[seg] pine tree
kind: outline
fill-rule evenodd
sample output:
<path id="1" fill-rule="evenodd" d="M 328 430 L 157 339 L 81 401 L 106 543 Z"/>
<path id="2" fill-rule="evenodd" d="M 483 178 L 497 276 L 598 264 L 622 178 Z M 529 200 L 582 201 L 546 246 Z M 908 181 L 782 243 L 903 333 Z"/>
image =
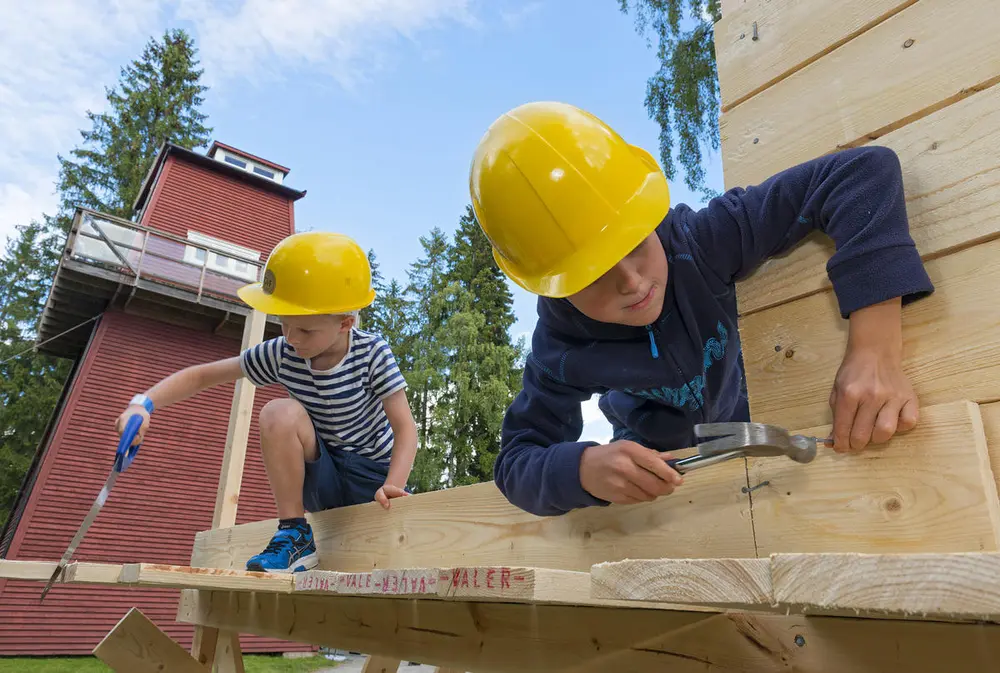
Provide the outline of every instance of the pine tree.
<path id="1" fill-rule="evenodd" d="M 16 237 L 9 238 L 0 265 L 0 527 L 5 522 L 61 391 L 70 368 L 67 361 L 39 354 L 33 351 L 36 324 L 46 299 L 48 288 L 58 260 L 57 251 L 63 240 L 55 224 L 34 222 L 16 228 Z"/>
<path id="2" fill-rule="evenodd" d="M 200 84 L 202 70 L 197 69 L 196 50 L 192 39 L 183 29 L 165 32 L 161 41 L 149 39 L 140 58 L 122 69 L 118 87 L 106 91 L 109 111 L 99 114 L 86 112 L 93 128 L 81 132 L 84 145 L 71 151 L 73 159 L 59 158 L 61 168 L 58 184 L 62 212 L 69 214 L 77 205 L 128 218 L 143 181 L 161 145 L 166 141 L 191 149 L 205 145 L 212 130 L 203 124 L 207 117 L 198 110 L 207 87 Z"/>
<path id="3" fill-rule="evenodd" d="M 631 5 L 636 18 L 635 24 L 638 34 L 645 34 L 650 27 L 657 38 L 660 67 L 648 80 L 645 103 L 649 116 L 660 125 L 659 139 L 661 164 L 668 179 L 674 179 L 677 163 L 684 168 L 687 187 L 712 197 L 714 191 L 704 185 L 705 173 L 702 163 L 702 146 L 719 149 L 719 93 L 714 44 L 714 23 L 721 18 L 720 0 L 617 0 L 621 11 L 627 14 Z M 693 25 L 690 30 L 681 30 L 681 20 L 686 6 Z M 674 158 L 675 134 L 680 148 L 676 163 Z"/>

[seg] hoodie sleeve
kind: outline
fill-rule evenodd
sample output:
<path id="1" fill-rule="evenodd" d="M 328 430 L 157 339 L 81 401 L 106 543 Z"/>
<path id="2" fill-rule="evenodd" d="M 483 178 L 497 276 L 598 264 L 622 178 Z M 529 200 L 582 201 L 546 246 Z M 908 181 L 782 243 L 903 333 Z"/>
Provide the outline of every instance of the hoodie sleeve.
<path id="1" fill-rule="evenodd" d="M 494 479 L 499 489 L 512 504 L 535 515 L 544 516 L 560 515 L 576 508 L 609 504 L 589 494 L 580 484 L 579 465 L 584 449 L 599 443 L 578 441 L 583 427 L 581 403 L 591 397 L 592 392 L 557 382 L 533 357 L 528 356 L 523 377 L 523 388 L 507 411 L 503 423 L 500 452 L 494 464 Z"/>
<path id="2" fill-rule="evenodd" d="M 787 251 L 816 228 L 833 238 L 836 250 L 826 267 L 844 319 L 855 310 L 900 296 L 904 304 L 930 294 L 934 290 L 909 231 L 899 159 L 891 149 L 879 145 L 836 152 L 784 170 L 758 185 L 730 190 L 697 212 L 680 207 L 680 227 L 691 236 L 699 261 L 713 270 L 726 285 L 746 276 L 765 259 Z"/>

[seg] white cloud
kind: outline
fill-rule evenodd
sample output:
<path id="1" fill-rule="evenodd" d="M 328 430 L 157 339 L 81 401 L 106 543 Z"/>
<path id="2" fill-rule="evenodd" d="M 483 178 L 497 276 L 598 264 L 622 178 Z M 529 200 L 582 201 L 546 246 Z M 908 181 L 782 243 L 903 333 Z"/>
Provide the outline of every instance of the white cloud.
<path id="1" fill-rule="evenodd" d="M 501 18 L 506 25 L 511 28 L 515 28 L 519 26 L 527 19 L 540 11 L 542 7 L 542 3 L 538 1 L 532 1 L 524 4 L 514 9 L 505 9 L 500 11 Z"/>
<path id="2" fill-rule="evenodd" d="M 594 395 L 590 400 L 585 401 L 582 405 L 582 410 L 584 426 L 580 439 L 582 441 L 596 441 L 602 443 L 606 443 L 610 442 L 612 434 L 612 427 L 598 407 L 598 396 Z"/>

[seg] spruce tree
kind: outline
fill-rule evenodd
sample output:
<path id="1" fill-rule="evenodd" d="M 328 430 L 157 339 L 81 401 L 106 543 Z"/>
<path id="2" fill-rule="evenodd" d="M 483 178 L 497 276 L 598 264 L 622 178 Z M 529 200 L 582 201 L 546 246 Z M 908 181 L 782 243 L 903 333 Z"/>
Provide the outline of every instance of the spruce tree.
<path id="1" fill-rule="evenodd" d="M 183 29 L 164 32 L 161 40 L 149 39 L 141 56 L 122 69 L 118 86 L 106 91 L 108 110 L 99 114 L 87 111 L 92 128 L 81 132 L 83 145 L 71 151 L 72 160 L 59 156 L 61 167 L 58 185 L 63 213 L 70 213 L 77 205 L 128 218 L 142 183 L 161 145 L 166 141 L 191 149 L 205 145 L 212 130 L 203 124 L 207 117 L 199 111 L 207 87 L 199 83 L 201 75 L 192 38 Z"/>

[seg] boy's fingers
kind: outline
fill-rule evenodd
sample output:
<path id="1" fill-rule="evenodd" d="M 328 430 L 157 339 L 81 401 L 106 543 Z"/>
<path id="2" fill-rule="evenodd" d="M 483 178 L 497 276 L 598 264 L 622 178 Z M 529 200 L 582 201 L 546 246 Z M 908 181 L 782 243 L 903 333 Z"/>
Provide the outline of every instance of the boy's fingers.
<path id="1" fill-rule="evenodd" d="M 864 449 L 871 441 L 877 417 L 883 406 L 883 402 L 877 398 L 868 400 L 859 406 L 850 433 L 850 449 L 856 451 Z"/>
<path id="2" fill-rule="evenodd" d="M 916 397 L 911 397 L 906 402 L 901 409 L 898 422 L 898 431 L 905 432 L 912 430 L 918 422 L 919 418 L 919 404 Z"/>
<path id="3" fill-rule="evenodd" d="M 650 449 L 641 453 L 636 457 L 635 462 L 639 467 L 643 468 L 668 484 L 677 485 L 681 484 L 681 478 L 679 474 L 665 462 L 671 458 L 669 454 L 665 455 Z"/>
<path id="4" fill-rule="evenodd" d="M 834 450 L 838 452 L 849 451 L 851 430 L 858 407 L 858 400 L 855 396 L 839 393 L 837 397 L 834 409 L 834 421 L 833 428 Z"/>
<path id="5" fill-rule="evenodd" d="M 876 444 L 881 444 L 890 440 L 896 432 L 898 426 L 901 407 L 903 406 L 904 400 L 898 399 L 890 399 L 882 408 L 878 414 L 872 434 L 872 442 Z"/>

